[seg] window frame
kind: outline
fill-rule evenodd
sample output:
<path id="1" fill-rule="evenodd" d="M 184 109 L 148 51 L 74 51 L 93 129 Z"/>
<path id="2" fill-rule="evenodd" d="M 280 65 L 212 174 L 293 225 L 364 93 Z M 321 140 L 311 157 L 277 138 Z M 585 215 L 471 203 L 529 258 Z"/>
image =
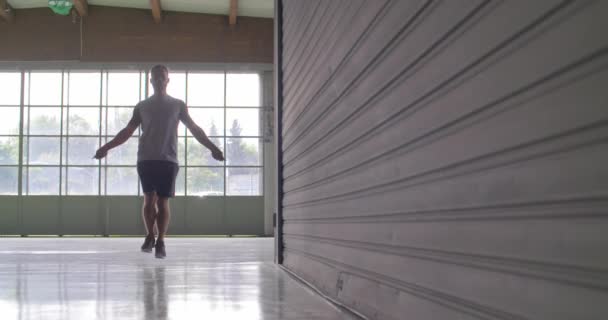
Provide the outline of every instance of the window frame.
<path id="1" fill-rule="evenodd" d="M 108 168 L 123 167 L 136 168 L 135 164 L 131 165 L 117 164 L 108 164 L 107 158 L 95 164 L 71 164 L 69 156 L 70 142 L 71 138 L 98 138 L 97 148 L 116 134 L 108 131 L 108 110 L 133 107 L 135 106 L 108 105 L 109 78 L 112 73 L 137 73 L 139 77 L 139 100 L 142 100 L 150 94 L 149 72 L 143 68 L 130 69 L 120 68 L 103 68 L 72 67 L 59 69 L 30 68 L 17 71 L 0 69 L 0 73 L 16 72 L 21 80 L 20 92 L 21 98 L 20 105 L 0 105 L 0 110 L 5 107 L 20 107 L 20 134 L 0 134 L 0 138 L 18 137 L 20 148 L 16 164 L 0 164 L 0 168 L 18 168 L 17 191 L 8 195 L 31 195 L 29 174 L 30 168 L 59 168 L 59 184 L 57 192 L 53 191 L 43 195 L 55 195 L 60 196 L 69 195 L 68 175 L 71 168 L 96 167 L 98 172 L 98 184 L 96 193 L 89 196 L 101 196 L 108 195 Z M 228 189 L 230 168 L 259 168 L 258 189 L 243 195 L 264 196 L 264 152 L 263 119 L 264 109 L 269 107 L 264 104 L 262 70 L 246 70 L 225 68 L 221 69 L 196 69 L 184 68 L 169 71 L 184 74 L 185 101 L 188 106 L 188 74 L 223 73 L 223 106 L 189 106 L 190 110 L 220 108 L 223 112 L 223 132 L 208 137 L 223 140 L 224 150 L 230 138 L 249 139 L 258 139 L 259 165 L 228 165 L 226 161 L 211 165 L 188 164 L 188 142 L 196 143 L 186 128 L 182 126 L 183 132 L 178 132 L 178 141 L 183 143 L 184 151 L 179 153 L 184 155 L 180 162 L 180 171 L 183 171 L 183 185 L 175 189 L 184 191 L 176 197 L 195 196 L 188 192 L 188 169 L 197 168 L 223 169 L 223 192 L 220 196 L 240 196 L 240 194 L 230 194 Z M 259 95 L 259 102 L 252 106 L 227 106 L 228 89 L 227 80 L 230 74 L 257 74 Z M 70 75 L 74 73 L 95 73 L 100 72 L 100 100 L 99 105 L 71 105 L 69 101 L 70 95 Z M 59 73 L 61 81 L 61 99 L 58 105 L 30 104 L 32 92 L 32 73 Z M 40 137 L 59 138 L 59 164 L 31 164 L 30 153 L 30 138 Z M 258 135 L 229 135 L 228 110 L 239 109 L 258 109 Z M 92 130 L 99 134 L 70 134 L 69 123 L 71 108 L 88 108 L 100 110 L 97 120 L 100 127 Z M 30 116 L 31 110 L 39 110 L 43 108 L 60 108 L 60 127 L 58 133 L 30 133 L 32 120 Z M 138 178 L 137 197 L 142 194 L 141 185 Z M 141 134 L 139 129 L 131 139 L 136 139 Z"/>

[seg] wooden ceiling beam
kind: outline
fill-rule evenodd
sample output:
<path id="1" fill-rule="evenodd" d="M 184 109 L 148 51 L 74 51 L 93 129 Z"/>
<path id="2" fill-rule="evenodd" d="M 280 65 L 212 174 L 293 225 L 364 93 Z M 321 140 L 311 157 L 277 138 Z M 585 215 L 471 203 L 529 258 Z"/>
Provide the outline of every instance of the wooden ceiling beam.
<path id="1" fill-rule="evenodd" d="M 238 0 L 230 0 L 230 5 L 229 20 L 229 24 L 232 25 L 236 25 L 237 20 L 238 4 Z"/>
<path id="2" fill-rule="evenodd" d="M 6 21 L 9 22 L 13 22 L 15 14 L 14 13 L 14 9 L 8 4 L 7 0 L 0 0 L 0 17 Z"/>
<path id="3" fill-rule="evenodd" d="M 88 15 L 88 1 L 86 0 L 73 0 L 73 3 L 74 7 L 80 16 L 83 17 Z"/>
<path id="4" fill-rule="evenodd" d="M 150 0 L 150 6 L 152 11 L 152 15 L 154 20 L 157 24 L 162 22 L 162 9 L 161 5 L 160 0 Z"/>

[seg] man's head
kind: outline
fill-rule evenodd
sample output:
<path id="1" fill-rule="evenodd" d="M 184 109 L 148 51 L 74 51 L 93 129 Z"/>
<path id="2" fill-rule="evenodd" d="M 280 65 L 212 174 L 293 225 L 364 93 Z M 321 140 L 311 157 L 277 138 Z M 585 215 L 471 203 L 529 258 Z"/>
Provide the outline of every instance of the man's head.
<path id="1" fill-rule="evenodd" d="M 151 70 L 151 77 L 150 82 L 152 85 L 156 94 L 166 93 L 166 88 L 169 82 L 168 69 L 165 65 L 155 65 Z"/>

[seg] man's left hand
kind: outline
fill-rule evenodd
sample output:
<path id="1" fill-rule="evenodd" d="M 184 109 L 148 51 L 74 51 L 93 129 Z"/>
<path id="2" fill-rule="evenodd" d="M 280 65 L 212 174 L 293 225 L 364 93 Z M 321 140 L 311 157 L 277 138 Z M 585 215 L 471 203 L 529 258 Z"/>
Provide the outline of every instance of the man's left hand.
<path id="1" fill-rule="evenodd" d="M 221 161 L 225 161 L 224 156 L 221 150 L 217 150 L 212 152 L 212 157 L 216 160 Z"/>

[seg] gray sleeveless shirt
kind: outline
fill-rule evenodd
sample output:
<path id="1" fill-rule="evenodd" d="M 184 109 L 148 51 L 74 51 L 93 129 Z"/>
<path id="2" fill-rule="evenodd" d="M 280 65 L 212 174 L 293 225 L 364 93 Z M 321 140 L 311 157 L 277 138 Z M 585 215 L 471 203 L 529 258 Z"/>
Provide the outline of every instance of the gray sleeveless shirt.
<path id="1" fill-rule="evenodd" d="M 169 96 L 161 97 L 157 96 L 153 96 L 138 103 L 134 111 L 134 116 L 141 120 L 141 135 L 139 139 L 137 161 L 156 160 L 163 160 L 178 163 L 177 154 L 177 130 L 179 122 L 186 113 L 186 106 L 184 102 Z"/>

